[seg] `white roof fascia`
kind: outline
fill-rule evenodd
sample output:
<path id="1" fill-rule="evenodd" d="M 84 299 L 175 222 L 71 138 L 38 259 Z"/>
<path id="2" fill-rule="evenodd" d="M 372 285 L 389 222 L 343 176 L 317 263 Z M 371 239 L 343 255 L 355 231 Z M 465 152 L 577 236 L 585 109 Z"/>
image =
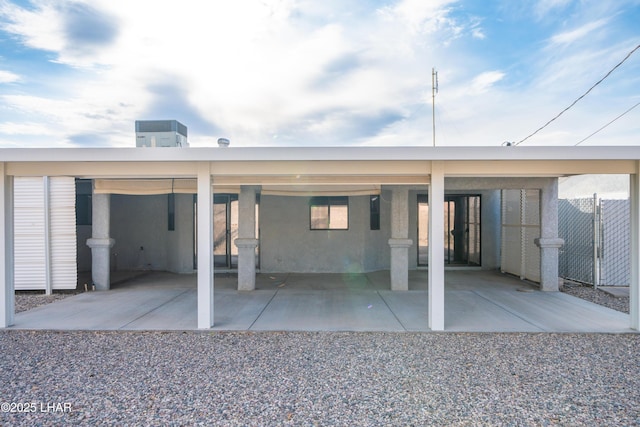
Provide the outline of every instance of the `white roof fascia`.
<path id="1" fill-rule="evenodd" d="M 304 161 L 415 160 L 471 161 L 540 160 L 640 160 L 640 146 L 593 147 L 466 147 L 359 147 L 242 147 L 224 148 L 218 147 L 162 148 L 0 148 L 0 162 L 188 162 L 211 161 Z"/>

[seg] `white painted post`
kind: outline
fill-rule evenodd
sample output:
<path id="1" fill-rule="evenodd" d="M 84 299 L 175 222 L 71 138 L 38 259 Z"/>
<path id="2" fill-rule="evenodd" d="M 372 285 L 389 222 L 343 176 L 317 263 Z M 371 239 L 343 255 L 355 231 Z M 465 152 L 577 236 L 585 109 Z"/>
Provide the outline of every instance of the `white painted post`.
<path id="1" fill-rule="evenodd" d="M 630 213 L 631 253 L 630 262 L 631 266 L 630 299 L 629 303 L 630 319 L 630 329 L 640 330 L 640 160 L 636 164 L 636 173 L 630 175 Z"/>
<path id="2" fill-rule="evenodd" d="M 0 243 L 0 279 L 1 283 L 0 288 L 0 328 L 5 328 L 14 324 L 15 306 L 14 271 L 13 269 L 14 261 L 13 217 L 13 177 L 6 174 L 6 163 L 0 163 Z"/>
<path id="3" fill-rule="evenodd" d="M 250 291 L 255 290 L 255 250 L 258 244 L 258 241 L 255 236 L 256 232 L 255 226 L 256 220 L 256 188 L 252 186 L 241 186 L 238 204 L 239 216 L 238 237 L 234 242 L 238 248 L 238 291 Z"/>
<path id="4" fill-rule="evenodd" d="M 45 228 L 44 232 L 45 248 L 45 295 L 52 295 L 52 276 L 51 253 L 51 217 L 50 194 L 50 181 L 48 176 L 43 176 L 44 202 L 44 222 Z"/>
<path id="5" fill-rule="evenodd" d="M 198 268 L 197 275 L 197 325 L 199 329 L 208 329 L 214 325 L 214 273 L 213 250 L 213 195 L 210 162 L 198 163 L 197 178 L 197 233 L 197 264 Z"/>
<path id="6" fill-rule="evenodd" d="M 428 326 L 433 331 L 440 331 L 444 330 L 444 324 L 445 314 L 444 309 L 445 297 L 444 292 L 445 288 L 444 263 L 444 163 L 440 161 L 432 161 L 431 178 L 429 189 L 429 239 L 428 282 L 428 299 L 429 303 L 428 314 Z"/>

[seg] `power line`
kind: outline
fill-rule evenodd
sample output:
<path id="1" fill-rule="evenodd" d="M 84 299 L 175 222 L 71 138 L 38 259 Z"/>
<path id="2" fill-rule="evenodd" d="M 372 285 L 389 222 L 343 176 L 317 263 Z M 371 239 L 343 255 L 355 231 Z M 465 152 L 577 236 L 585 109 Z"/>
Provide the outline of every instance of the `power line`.
<path id="1" fill-rule="evenodd" d="M 636 50 L 640 49 L 640 45 L 638 45 L 625 56 L 625 58 L 616 65 L 603 77 L 592 86 L 583 94 L 579 97 L 567 107 L 535 131 L 526 137 L 519 141 L 512 145 L 518 145 L 535 135 L 553 122 L 582 99 L 588 94 L 597 86 L 609 76 L 614 71 L 626 61 Z"/>
<path id="2" fill-rule="evenodd" d="M 574 145 L 576 145 L 576 146 L 580 144 L 586 140 L 590 138 L 616 121 L 631 111 L 639 105 L 640 105 L 640 101 L 634 105 L 618 116 L 597 130 Z"/>

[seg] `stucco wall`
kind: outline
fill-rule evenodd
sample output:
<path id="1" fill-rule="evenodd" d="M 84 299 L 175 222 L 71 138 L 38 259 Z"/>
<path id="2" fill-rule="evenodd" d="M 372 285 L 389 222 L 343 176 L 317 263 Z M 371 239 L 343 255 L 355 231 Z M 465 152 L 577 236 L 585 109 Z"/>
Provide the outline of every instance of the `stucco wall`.
<path id="1" fill-rule="evenodd" d="M 380 230 L 370 230 L 369 196 L 349 196 L 349 230 L 309 230 L 309 197 L 262 196 L 260 204 L 260 268 L 262 272 L 351 272 L 389 269 L 390 249 L 388 244 L 391 226 L 391 190 L 383 189 L 381 196 Z M 167 196 L 135 196 L 113 195 L 111 203 L 111 235 L 116 241 L 112 251 L 113 267 L 123 270 L 147 269 L 172 271 L 182 273 L 193 272 L 193 195 L 176 194 L 176 231 L 167 231 Z M 499 191 L 472 191 L 482 196 L 482 269 L 499 269 L 500 219 L 500 208 Z M 429 193 L 425 190 L 411 190 L 409 194 L 409 226 L 408 237 L 414 241 L 409 251 L 409 269 L 417 268 L 417 195 Z M 447 193 L 472 194 L 468 191 L 448 191 Z"/>
<path id="2" fill-rule="evenodd" d="M 261 254 L 261 272 L 353 272 L 388 268 L 389 248 L 386 242 L 389 237 L 389 204 L 381 203 L 381 230 L 370 231 L 369 196 L 349 196 L 349 230 L 310 230 L 309 219 L 309 197 L 263 196 L 261 198 L 260 212 Z"/>
<path id="3" fill-rule="evenodd" d="M 261 272 L 328 272 L 373 271 L 389 268 L 390 254 L 389 243 L 391 223 L 391 190 L 383 190 L 381 196 L 381 230 L 369 230 L 369 196 L 353 196 L 349 198 L 349 230 L 322 231 L 309 229 L 308 197 L 287 197 L 263 196 L 261 204 Z M 448 191 L 447 194 L 480 194 L 482 198 L 481 213 L 482 217 L 481 244 L 483 269 L 499 269 L 500 221 L 500 191 L 490 190 L 481 191 Z M 409 194 L 409 224 L 408 237 L 414 241 L 409 250 L 409 269 L 417 269 L 417 194 L 428 194 L 427 188 L 423 190 L 411 190 Z"/>
<path id="4" fill-rule="evenodd" d="M 168 242 L 167 221 L 167 195 L 147 196 L 111 195 L 111 216 L 110 235 L 115 241 L 112 251 L 112 264 L 117 260 L 112 268 L 120 270 L 167 270 L 167 246 Z"/>
<path id="5" fill-rule="evenodd" d="M 380 214 L 380 230 L 369 230 L 368 226 L 365 238 L 366 245 L 365 248 L 364 271 L 373 271 L 390 268 L 390 248 L 387 242 L 391 236 L 391 191 L 383 189 L 381 193 Z M 367 205 L 366 207 L 365 218 L 367 225 L 369 222 L 369 197 L 365 197 Z"/>
<path id="6" fill-rule="evenodd" d="M 168 271 L 179 273 L 189 273 L 193 272 L 194 256 L 194 196 L 190 194 L 175 194 L 175 231 L 168 231 L 167 266 Z"/>
<path id="7" fill-rule="evenodd" d="M 112 195 L 111 202 L 111 237 L 116 240 L 112 250 L 112 268 L 120 270 L 163 270 L 181 273 L 193 271 L 193 196 L 189 195 L 177 194 L 175 205 L 175 231 L 168 231 L 168 195 L 142 196 Z"/>

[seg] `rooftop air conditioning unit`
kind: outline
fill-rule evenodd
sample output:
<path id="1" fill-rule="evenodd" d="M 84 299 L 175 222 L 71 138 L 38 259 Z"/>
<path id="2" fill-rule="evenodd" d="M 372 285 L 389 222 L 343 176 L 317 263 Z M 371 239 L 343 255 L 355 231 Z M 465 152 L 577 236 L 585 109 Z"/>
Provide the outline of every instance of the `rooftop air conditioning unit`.
<path id="1" fill-rule="evenodd" d="M 187 127 L 176 120 L 139 120 L 135 122 L 136 134 L 136 147 L 188 147 L 187 134 Z"/>

